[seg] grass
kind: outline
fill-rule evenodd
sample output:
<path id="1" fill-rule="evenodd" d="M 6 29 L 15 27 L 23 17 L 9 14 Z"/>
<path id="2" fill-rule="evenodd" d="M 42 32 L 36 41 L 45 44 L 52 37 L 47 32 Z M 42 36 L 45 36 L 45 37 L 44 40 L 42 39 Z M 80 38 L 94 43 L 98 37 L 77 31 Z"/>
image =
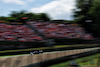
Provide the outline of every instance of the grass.
<path id="1" fill-rule="evenodd" d="M 89 46 L 96 45 L 98 44 L 77 44 L 73 45 L 58 45 L 53 47 L 58 48 L 69 47 L 81 46 L 86 46 L 84 45 Z"/>
<path id="2" fill-rule="evenodd" d="M 83 58 L 78 58 L 78 59 L 75 59 L 76 62 L 79 64 L 80 67 L 92 67 L 92 66 L 96 66 L 97 67 L 98 60 L 100 60 L 100 54 L 91 55 L 91 56 L 83 57 Z M 71 67 L 69 65 L 71 60 L 66 62 L 60 63 L 60 64 L 55 64 L 55 65 L 52 65 L 48 67 Z M 99 58 L 99 59 L 98 59 Z"/>

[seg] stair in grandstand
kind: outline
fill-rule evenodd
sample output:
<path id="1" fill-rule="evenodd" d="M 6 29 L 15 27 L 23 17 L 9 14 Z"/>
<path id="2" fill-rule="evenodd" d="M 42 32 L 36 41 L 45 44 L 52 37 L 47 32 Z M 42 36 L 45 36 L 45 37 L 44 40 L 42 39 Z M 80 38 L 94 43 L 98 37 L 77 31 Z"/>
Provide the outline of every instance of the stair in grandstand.
<path id="1" fill-rule="evenodd" d="M 36 27 L 31 25 L 31 24 L 26 23 L 27 26 L 33 30 L 40 36 L 43 38 L 45 38 L 43 39 L 47 41 L 46 42 L 47 46 L 52 46 L 53 43 L 54 45 L 54 41 L 52 39 L 48 39 L 41 31 L 37 30 L 37 28 Z"/>

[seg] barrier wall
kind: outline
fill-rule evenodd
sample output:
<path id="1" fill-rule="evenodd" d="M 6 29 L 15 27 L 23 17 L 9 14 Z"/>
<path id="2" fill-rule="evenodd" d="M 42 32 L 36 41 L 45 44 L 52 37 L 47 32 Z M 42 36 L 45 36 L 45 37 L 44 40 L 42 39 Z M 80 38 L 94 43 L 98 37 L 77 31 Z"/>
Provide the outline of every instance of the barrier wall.
<path id="1" fill-rule="evenodd" d="M 48 53 L 42 54 L 32 55 L 22 56 L 14 57 L 4 58 L 0 58 L 0 67 L 20 67 L 32 64 L 40 62 L 49 60 L 62 57 L 72 55 L 81 53 L 93 50 L 96 50 L 94 49 L 85 49 L 81 50 L 72 50 L 68 51 L 56 52 Z"/>

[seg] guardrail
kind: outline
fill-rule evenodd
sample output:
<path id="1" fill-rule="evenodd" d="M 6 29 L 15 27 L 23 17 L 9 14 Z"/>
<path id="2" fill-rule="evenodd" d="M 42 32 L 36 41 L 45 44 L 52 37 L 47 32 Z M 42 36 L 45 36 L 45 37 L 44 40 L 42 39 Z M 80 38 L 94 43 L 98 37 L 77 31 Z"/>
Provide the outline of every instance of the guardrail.
<path id="1" fill-rule="evenodd" d="M 36 55 L 29 55 L 25 56 L 13 57 L 4 58 L 0 58 L 0 67 L 18 67 L 30 65 L 36 63 L 43 62 L 47 62 L 48 60 L 52 60 L 57 58 L 61 58 L 61 57 L 73 55 L 83 53 L 88 51 L 92 51 L 97 49 L 85 49 L 83 50 L 72 50 L 68 51 L 56 52 L 48 53 Z M 39 67 L 41 67 L 40 65 Z M 58 60 L 57 59 L 57 61 L 58 61 Z M 44 66 L 43 65 L 43 67 L 44 67 Z"/>

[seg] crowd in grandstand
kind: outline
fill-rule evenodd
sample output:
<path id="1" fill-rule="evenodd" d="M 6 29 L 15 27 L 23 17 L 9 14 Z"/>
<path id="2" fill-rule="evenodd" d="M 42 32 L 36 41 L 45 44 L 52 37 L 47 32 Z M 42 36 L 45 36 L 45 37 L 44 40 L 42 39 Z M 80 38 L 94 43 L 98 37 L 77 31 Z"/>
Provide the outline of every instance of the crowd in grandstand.
<path id="1" fill-rule="evenodd" d="M 63 24 L 55 23 L 41 22 L 26 22 L 32 26 L 36 27 L 37 30 L 43 33 L 46 37 L 51 38 L 71 38 L 69 39 L 75 38 L 90 39 L 94 38 L 89 34 L 87 34 L 84 30 L 84 28 L 80 27 L 76 24 Z M 46 41 L 33 30 L 27 27 L 29 26 L 25 25 L 13 25 L 1 23 L 0 26 L 0 41 L 12 41 L 27 42 L 41 42 L 41 41 L 43 42 Z"/>
<path id="2" fill-rule="evenodd" d="M 37 28 L 37 30 L 38 30 L 44 34 L 45 34 L 46 37 L 55 38 L 71 38 L 69 39 L 75 38 L 88 39 L 92 39 L 93 37 L 89 34 L 88 34 L 83 30 L 85 29 L 81 27 L 76 24 L 63 24 L 59 23 L 61 24 L 57 23 L 53 23 L 43 22 L 37 22 L 39 23 L 35 22 L 26 22 L 29 24 Z"/>
<path id="3" fill-rule="evenodd" d="M 39 36 L 32 30 L 25 25 L 12 25 L 4 24 L 0 24 L 0 41 L 13 41 L 26 42 L 36 42 L 37 41 L 38 42 L 43 41 L 43 38 Z"/>

